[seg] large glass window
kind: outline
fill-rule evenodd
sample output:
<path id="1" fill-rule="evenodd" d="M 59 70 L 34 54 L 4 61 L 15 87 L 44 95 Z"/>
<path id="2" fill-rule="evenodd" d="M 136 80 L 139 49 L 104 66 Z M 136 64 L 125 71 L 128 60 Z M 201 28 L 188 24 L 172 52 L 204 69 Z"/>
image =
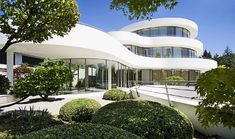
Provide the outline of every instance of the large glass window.
<path id="1" fill-rule="evenodd" d="M 147 28 L 135 31 L 134 32 L 142 36 L 151 37 L 166 36 L 170 36 L 185 37 L 189 37 L 190 34 L 188 30 L 184 28 L 171 26 L 166 26 L 168 27 L 161 27 Z"/>
<path id="2" fill-rule="evenodd" d="M 185 81 L 196 81 L 199 75 L 199 71 L 193 70 L 177 70 L 171 69 L 173 70 L 153 70 L 152 73 L 153 77 L 153 81 L 159 81 L 163 80 L 167 77 L 172 76 L 179 76 L 183 77 Z"/>
<path id="3" fill-rule="evenodd" d="M 197 58 L 197 52 L 193 50 L 188 48 L 176 47 L 166 47 L 152 48 L 154 47 L 148 48 L 144 48 L 132 45 L 126 45 L 126 46 L 129 50 L 135 54 L 142 56 L 150 57 L 163 58 Z"/>

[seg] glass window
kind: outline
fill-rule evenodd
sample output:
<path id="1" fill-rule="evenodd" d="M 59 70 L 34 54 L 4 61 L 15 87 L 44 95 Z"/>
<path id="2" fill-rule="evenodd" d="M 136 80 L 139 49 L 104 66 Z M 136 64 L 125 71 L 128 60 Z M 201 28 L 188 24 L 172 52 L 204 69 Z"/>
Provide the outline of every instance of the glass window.
<path id="1" fill-rule="evenodd" d="M 182 37 L 183 35 L 183 29 L 178 27 L 176 27 L 176 36 L 178 37 Z"/>
<path id="2" fill-rule="evenodd" d="M 172 36 L 185 37 L 189 37 L 190 34 L 188 30 L 180 27 L 168 26 L 170 27 L 156 27 L 143 29 L 135 31 L 133 32 L 136 33 L 139 35 L 149 37 L 164 36 Z"/>
<path id="3" fill-rule="evenodd" d="M 148 36 L 149 38 L 150 34 L 150 30 L 148 28 L 147 30 L 143 30 L 143 36 Z"/>
<path id="4" fill-rule="evenodd" d="M 189 33 L 187 29 L 183 29 L 183 35 L 181 36 L 185 37 L 189 37 Z"/>
<path id="5" fill-rule="evenodd" d="M 167 27 L 163 27 L 159 28 L 160 33 L 159 36 L 167 36 Z"/>
<path id="6" fill-rule="evenodd" d="M 182 57 L 181 56 L 181 48 L 173 48 L 173 57 L 178 58 Z"/>
<path id="7" fill-rule="evenodd" d="M 175 36 L 176 32 L 175 34 L 175 27 L 167 27 L 167 36 Z"/>

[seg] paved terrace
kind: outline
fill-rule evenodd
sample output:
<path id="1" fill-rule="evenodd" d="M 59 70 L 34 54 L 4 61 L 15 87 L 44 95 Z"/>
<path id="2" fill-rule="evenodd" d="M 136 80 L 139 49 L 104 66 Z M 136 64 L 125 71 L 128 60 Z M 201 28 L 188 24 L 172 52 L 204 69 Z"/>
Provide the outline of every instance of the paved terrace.
<path id="1" fill-rule="evenodd" d="M 1 109 L 0 110 L 0 114 L 7 111 L 16 110 L 20 108 L 24 108 L 24 107 L 29 110 L 30 107 L 34 107 L 35 110 L 41 110 L 46 109 L 53 115 L 58 115 L 60 107 L 61 107 L 66 103 L 74 99 L 81 98 L 91 98 L 97 100 L 102 106 L 112 102 L 112 101 L 102 99 L 104 92 L 105 91 L 99 92 L 78 92 L 76 91 L 77 94 L 70 94 L 62 95 L 50 96 L 48 101 L 41 101 L 41 99 L 39 96 L 31 97 L 28 98 L 23 101 L 19 104 L 13 105 L 13 106 Z"/>
<path id="2" fill-rule="evenodd" d="M 0 110 L 0 114 L 3 112 L 14 110 L 21 108 L 25 108 L 28 109 L 33 106 L 35 110 L 39 110 L 47 109 L 50 113 L 54 115 L 58 115 L 60 107 L 64 105 L 66 103 L 74 99 L 81 98 L 91 98 L 96 100 L 103 106 L 107 104 L 113 102 L 108 100 L 103 100 L 102 98 L 105 91 L 103 90 L 96 90 L 94 91 L 73 91 L 72 94 L 50 96 L 48 101 L 42 101 L 40 97 L 39 96 L 31 97 L 28 98 L 23 101 L 19 104 L 14 105 L 10 107 L 4 108 Z M 195 90 L 194 92 L 194 87 L 178 86 L 168 86 L 168 89 L 170 100 L 195 106 L 198 105 L 199 100 L 197 99 L 191 99 L 197 97 L 197 94 Z M 138 88 L 138 93 L 147 95 L 153 97 L 161 98 L 167 100 L 166 90 L 164 85 L 145 85 Z M 128 92 L 129 92 L 130 88 L 121 88 L 124 90 Z M 135 90 L 136 87 L 133 87 L 130 89 Z"/>

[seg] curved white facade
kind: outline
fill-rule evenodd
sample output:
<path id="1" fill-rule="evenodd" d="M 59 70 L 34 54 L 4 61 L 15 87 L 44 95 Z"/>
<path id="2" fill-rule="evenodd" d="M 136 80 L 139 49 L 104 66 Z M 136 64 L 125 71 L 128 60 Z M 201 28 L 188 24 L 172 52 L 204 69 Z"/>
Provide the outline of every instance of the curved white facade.
<path id="1" fill-rule="evenodd" d="M 196 38 L 196 37 L 198 34 L 198 28 L 197 24 L 190 20 L 182 18 L 159 18 L 157 19 L 147 20 L 139 22 L 129 25 L 126 26 L 121 29 L 121 31 L 126 31 L 130 32 L 141 29 L 146 28 L 156 27 L 169 26 L 175 26 L 184 28 L 190 31 L 191 35 L 191 38 Z"/>
<path id="2" fill-rule="evenodd" d="M 127 66 L 134 69 L 167 70 L 177 69 L 184 70 L 195 70 L 203 72 L 217 67 L 217 62 L 213 60 L 204 59 L 198 58 L 157 58 L 141 56 L 135 54 L 128 50 L 124 45 L 128 44 L 147 48 L 148 47 L 168 47 L 166 46 L 189 48 L 197 52 L 198 55 L 201 55 L 203 50 L 203 45 L 199 40 L 194 39 L 197 35 L 197 25 L 193 22 L 189 20 L 185 19 L 177 18 L 168 18 L 164 19 L 156 19 L 149 21 L 144 21 L 127 26 L 122 29 L 122 31 L 118 31 L 107 33 L 85 25 L 77 24 L 68 34 L 63 37 L 55 36 L 51 39 L 40 44 L 28 43 L 22 43 L 16 44 L 12 46 L 8 49 L 8 53 L 13 52 L 19 53 L 25 55 L 43 58 L 88 58 L 103 59 L 112 60 L 118 62 Z M 138 29 L 148 27 L 154 27 L 157 26 L 178 26 L 186 28 L 190 31 L 190 37 L 187 38 L 183 37 L 172 37 L 168 36 L 160 37 L 144 37 L 131 32 Z M 4 45 L 6 41 L 6 37 L 0 34 L 0 48 Z"/>

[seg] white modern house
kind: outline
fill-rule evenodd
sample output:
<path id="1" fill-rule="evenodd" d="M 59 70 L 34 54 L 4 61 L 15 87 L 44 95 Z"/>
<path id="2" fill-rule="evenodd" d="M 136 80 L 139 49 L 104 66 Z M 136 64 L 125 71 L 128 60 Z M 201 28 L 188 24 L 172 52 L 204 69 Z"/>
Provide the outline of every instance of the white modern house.
<path id="1" fill-rule="evenodd" d="M 40 44 L 28 43 L 21 43 L 11 46 L 7 51 L 6 57 L 7 75 L 10 81 L 13 81 L 13 65 L 27 62 L 26 57 L 32 57 L 37 59 L 54 58 L 64 59 L 69 65 L 73 65 L 74 69 L 74 81 L 73 86 L 84 87 L 88 88 L 93 87 L 109 89 L 116 86 L 124 87 L 128 86 L 128 81 L 132 80 L 141 81 L 156 81 L 161 80 L 168 76 L 175 75 L 181 76 L 187 81 L 195 81 L 200 73 L 217 67 L 216 61 L 212 60 L 199 58 L 203 51 L 203 43 L 196 39 L 198 32 L 198 27 L 194 22 L 187 19 L 179 18 L 161 18 L 138 22 L 127 26 L 123 28 L 119 31 L 115 31 L 107 33 L 95 28 L 86 25 L 78 24 L 66 35 L 63 37 L 55 36 L 51 39 Z M 3 34 L 0 34 L 0 48 L 4 45 L 7 39 Z"/>

